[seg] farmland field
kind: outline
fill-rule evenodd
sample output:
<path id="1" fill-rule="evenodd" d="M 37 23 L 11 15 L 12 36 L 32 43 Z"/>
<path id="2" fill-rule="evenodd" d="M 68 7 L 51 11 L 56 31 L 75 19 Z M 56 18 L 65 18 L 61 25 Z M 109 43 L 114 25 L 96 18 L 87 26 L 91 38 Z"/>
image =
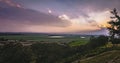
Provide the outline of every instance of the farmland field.
<path id="1" fill-rule="evenodd" d="M 50 36 L 52 35 L 48 36 L 50 35 L 3 35 L 1 36 L 0 37 L 0 38 L 9 39 L 7 40 L 12 40 L 25 41 L 29 41 L 33 42 L 31 41 L 36 42 L 56 42 L 65 43 L 69 43 L 70 46 L 80 45 L 81 44 L 85 44 L 87 41 L 88 43 L 89 37 L 82 38 L 79 36 L 70 36 L 60 35 L 56 35 Z"/>

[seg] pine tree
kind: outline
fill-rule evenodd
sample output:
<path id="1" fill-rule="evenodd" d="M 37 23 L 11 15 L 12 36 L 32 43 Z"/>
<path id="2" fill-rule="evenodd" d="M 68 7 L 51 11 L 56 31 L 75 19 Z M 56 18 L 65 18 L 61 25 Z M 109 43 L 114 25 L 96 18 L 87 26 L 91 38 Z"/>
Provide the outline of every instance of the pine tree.
<path id="1" fill-rule="evenodd" d="M 110 28 L 109 26 L 108 29 L 110 33 L 110 39 L 112 43 L 114 43 L 116 38 L 116 37 L 120 38 L 120 16 L 118 14 L 117 10 L 115 8 L 110 12 L 114 15 L 111 17 L 111 21 L 107 23 L 110 24 Z"/>

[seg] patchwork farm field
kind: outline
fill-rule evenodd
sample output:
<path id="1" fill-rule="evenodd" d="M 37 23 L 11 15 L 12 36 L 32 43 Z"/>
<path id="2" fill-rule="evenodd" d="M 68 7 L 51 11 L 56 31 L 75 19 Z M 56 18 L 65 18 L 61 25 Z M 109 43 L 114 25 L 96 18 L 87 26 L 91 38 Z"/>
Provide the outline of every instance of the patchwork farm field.
<path id="1" fill-rule="evenodd" d="M 52 43 L 50 42 L 55 43 L 53 42 L 57 43 L 55 42 L 60 43 L 67 43 L 71 46 L 77 46 L 85 44 L 89 41 L 89 37 L 87 37 L 87 36 L 83 38 L 80 36 L 73 36 L 59 35 L 33 35 L 29 34 L 31 35 L 1 35 L 0 38 L 1 39 L 16 40 L 19 41 L 25 41 L 30 42 L 28 41 L 33 42 L 43 42 Z"/>

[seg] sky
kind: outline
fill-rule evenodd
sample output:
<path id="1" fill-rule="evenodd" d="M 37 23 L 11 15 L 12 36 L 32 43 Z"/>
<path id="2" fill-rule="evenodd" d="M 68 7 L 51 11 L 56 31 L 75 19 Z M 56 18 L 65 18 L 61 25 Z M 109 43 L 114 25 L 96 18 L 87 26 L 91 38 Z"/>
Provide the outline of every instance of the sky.
<path id="1" fill-rule="evenodd" d="M 120 0 L 0 0 L 0 32 L 29 32 L 46 33 L 64 33 L 81 34 L 106 34 L 109 32 L 104 28 L 107 26 L 107 22 L 110 21 L 110 16 L 111 16 L 110 12 L 113 8 L 117 8 L 117 9 L 119 13 L 120 7 Z"/>

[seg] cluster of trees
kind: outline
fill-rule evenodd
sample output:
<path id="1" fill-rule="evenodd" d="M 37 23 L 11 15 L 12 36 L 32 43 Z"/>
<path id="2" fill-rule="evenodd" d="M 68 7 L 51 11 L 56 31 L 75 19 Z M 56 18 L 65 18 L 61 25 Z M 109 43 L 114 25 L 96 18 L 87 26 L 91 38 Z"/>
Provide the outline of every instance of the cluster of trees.
<path id="1" fill-rule="evenodd" d="M 45 44 L 37 43 L 38 44 L 33 44 L 31 47 L 33 51 L 33 53 L 37 56 L 36 63 L 54 63 L 62 61 L 61 60 L 61 59 L 66 58 L 70 56 L 75 54 L 75 49 L 70 47 L 66 45 L 62 45 L 54 43 Z"/>
<path id="2" fill-rule="evenodd" d="M 26 48 L 21 45 L 23 44 L 17 43 L 7 43 L 9 44 L 5 44 L 5 45 L 0 47 L 0 63 L 30 63 L 34 62 L 35 58 L 33 54 L 30 49 L 31 48 Z"/>
<path id="3" fill-rule="evenodd" d="M 0 46 L 0 63 L 54 63 L 59 62 L 64 58 L 66 58 L 70 56 L 75 54 L 75 49 L 72 48 L 66 45 L 62 45 L 54 43 L 37 43 L 30 46 L 24 46 L 20 43 L 8 43 L 2 46 Z"/>
<path id="4" fill-rule="evenodd" d="M 106 45 L 108 42 L 108 38 L 109 37 L 105 36 L 102 35 L 98 37 L 94 37 L 90 38 L 90 42 L 88 43 L 89 47 L 93 49 L 94 48 L 95 48 Z"/>

